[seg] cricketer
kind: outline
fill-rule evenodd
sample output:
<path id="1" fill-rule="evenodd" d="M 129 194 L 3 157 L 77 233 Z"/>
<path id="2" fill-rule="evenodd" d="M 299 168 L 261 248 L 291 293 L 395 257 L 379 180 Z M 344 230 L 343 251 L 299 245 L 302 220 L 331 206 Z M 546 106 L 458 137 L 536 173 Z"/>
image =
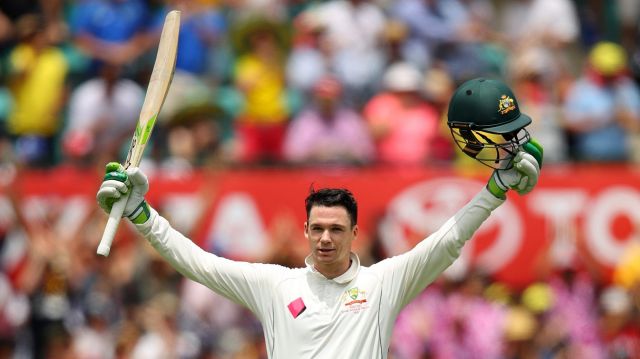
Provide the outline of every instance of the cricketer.
<path id="1" fill-rule="evenodd" d="M 509 87 L 500 81 L 480 78 L 464 82 L 451 97 L 447 122 L 456 143 L 464 153 L 494 169 L 486 186 L 441 227 L 404 254 L 385 259 L 368 267 L 361 265 L 358 257 L 351 248 L 359 233 L 356 200 L 349 190 L 337 188 L 312 189 L 305 200 L 306 218 L 304 229 L 310 252 L 303 268 L 286 268 L 279 265 L 233 261 L 205 251 L 177 231 L 144 200 L 150 184 L 139 168 L 126 169 L 116 163 L 107 164 L 103 183 L 97 193 L 98 204 L 108 213 L 114 202 L 128 192 L 129 197 L 124 214 L 135 226 L 141 235 L 181 274 L 208 287 L 213 291 L 249 309 L 262 323 L 268 358 L 357 358 L 370 359 L 387 358 L 394 323 L 400 311 L 455 261 L 465 243 L 496 208 L 506 201 L 506 191 L 513 190 L 522 195 L 529 193 L 537 183 L 542 162 L 542 148 L 529 135 L 525 127 L 531 123 L 531 118 L 520 112 L 516 98 Z"/>

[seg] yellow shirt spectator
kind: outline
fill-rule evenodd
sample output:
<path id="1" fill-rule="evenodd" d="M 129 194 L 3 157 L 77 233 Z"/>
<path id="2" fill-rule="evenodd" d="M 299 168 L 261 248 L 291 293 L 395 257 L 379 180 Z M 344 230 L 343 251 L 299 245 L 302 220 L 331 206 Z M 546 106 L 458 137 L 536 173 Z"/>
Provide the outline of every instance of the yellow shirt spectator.
<path id="1" fill-rule="evenodd" d="M 286 95 L 285 83 L 281 67 L 265 62 L 258 57 L 252 54 L 248 54 L 240 58 L 236 66 L 236 82 L 244 95 L 245 101 L 244 109 L 241 115 L 241 120 L 247 123 L 256 124 L 274 124 L 286 122 L 288 112 L 285 99 Z"/>
<path id="2" fill-rule="evenodd" d="M 34 46 L 27 44 L 22 44 L 15 47 L 9 57 L 13 79 L 10 88 L 15 101 L 15 105 L 8 122 L 10 132 L 15 135 L 36 135 L 48 137 L 53 136 L 59 128 L 61 123 L 59 113 L 62 104 L 64 92 L 64 86 L 68 68 L 67 62 L 62 51 L 54 47 L 43 48 L 39 53 Z"/>

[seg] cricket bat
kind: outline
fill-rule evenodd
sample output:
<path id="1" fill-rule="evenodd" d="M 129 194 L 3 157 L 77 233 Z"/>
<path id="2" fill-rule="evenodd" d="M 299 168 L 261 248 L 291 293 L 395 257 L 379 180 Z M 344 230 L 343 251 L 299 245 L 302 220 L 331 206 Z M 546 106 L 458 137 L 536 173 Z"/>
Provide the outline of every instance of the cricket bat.
<path id="1" fill-rule="evenodd" d="M 166 16 L 162 30 L 156 57 L 139 117 L 124 166 L 126 168 L 139 166 L 143 152 L 149 139 L 157 117 L 160 112 L 170 86 L 175 69 L 180 21 L 180 11 L 174 10 L 169 12 Z M 129 196 L 128 192 L 127 195 L 121 197 L 112 207 L 104 232 L 97 250 L 97 255 L 108 256 Z"/>

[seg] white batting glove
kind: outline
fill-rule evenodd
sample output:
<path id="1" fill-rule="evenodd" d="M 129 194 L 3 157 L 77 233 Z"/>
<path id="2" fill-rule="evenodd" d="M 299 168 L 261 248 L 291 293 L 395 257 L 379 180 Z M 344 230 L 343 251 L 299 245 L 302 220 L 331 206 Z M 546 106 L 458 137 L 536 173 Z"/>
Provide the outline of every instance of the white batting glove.
<path id="1" fill-rule="evenodd" d="M 106 165 L 106 174 L 96 197 L 99 205 L 105 212 L 110 213 L 113 204 L 125 194 L 131 191 L 122 217 L 127 217 L 133 222 L 138 224 L 143 223 L 149 218 L 149 208 L 144 198 L 149 188 L 149 183 L 145 174 L 138 168 L 130 168 L 125 171 L 123 166 L 116 162 L 112 162 Z"/>
<path id="2" fill-rule="evenodd" d="M 522 195 L 526 194 L 533 190 L 538 181 L 540 170 L 539 163 L 533 155 L 521 150 L 516 155 L 513 161 L 513 167 L 507 170 L 495 170 L 492 175 L 487 185 L 488 190 L 495 196 L 502 199 L 506 199 L 506 193 L 510 188 Z"/>

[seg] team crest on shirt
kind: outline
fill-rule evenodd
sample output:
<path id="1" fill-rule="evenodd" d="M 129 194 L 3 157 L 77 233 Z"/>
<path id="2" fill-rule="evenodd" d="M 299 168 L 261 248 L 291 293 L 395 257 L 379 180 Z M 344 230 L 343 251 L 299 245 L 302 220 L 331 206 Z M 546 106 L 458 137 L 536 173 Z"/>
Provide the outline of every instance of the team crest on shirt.
<path id="1" fill-rule="evenodd" d="M 498 102 L 499 107 L 498 109 L 500 114 L 504 115 L 505 114 L 511 111 L 516 109 L 515 102 L 512 98 L 506 95 L 502 95 Z"/>
<path id="2" fill-rule="evenodd" d="M 356 313 L 369 307 L 369 303 L 367 302 L 366 293 L 364 290 L 361 290 L 357 287 L 353 287 L 348 289 L 343 293 L 341 297 L 341 301 L 343 304 L 342 312 L 354 312 Z"/>

